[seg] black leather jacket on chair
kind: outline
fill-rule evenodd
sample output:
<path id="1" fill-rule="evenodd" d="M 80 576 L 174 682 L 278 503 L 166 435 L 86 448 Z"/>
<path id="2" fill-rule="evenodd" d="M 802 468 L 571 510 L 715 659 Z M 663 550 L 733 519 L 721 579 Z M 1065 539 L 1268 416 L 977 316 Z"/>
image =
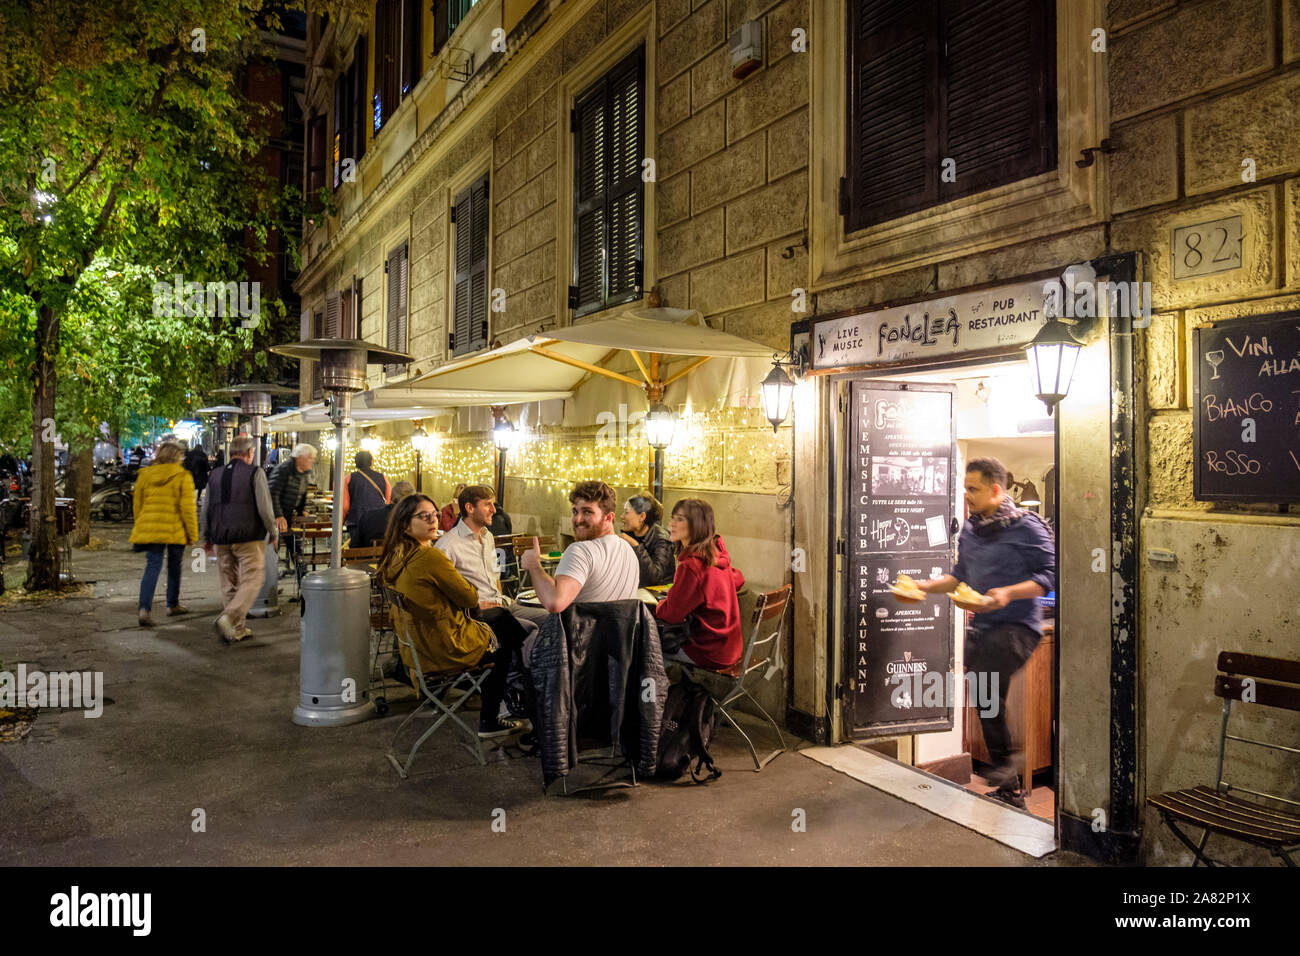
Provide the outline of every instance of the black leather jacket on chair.
<path id="1" fill-rule="evenodd" d="M 574 604 L 561 613 L 549 615 L 542 624 L 529 663 L 536 696 L 536 728 L 540 745 L 545 785 L 566 774 L 578 763 L 579 741 L 609 747 L 616 738 L 640 775 L 649 777 L 655 771 L 662 716 L 668 688 L 656 622 L 651 609 L 639 600 Z"/>

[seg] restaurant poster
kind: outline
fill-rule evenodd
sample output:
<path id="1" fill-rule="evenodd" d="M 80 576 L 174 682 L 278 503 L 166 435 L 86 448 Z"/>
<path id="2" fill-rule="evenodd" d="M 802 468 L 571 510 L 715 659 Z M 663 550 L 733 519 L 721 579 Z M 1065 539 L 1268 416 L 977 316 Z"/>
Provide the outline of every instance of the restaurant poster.
<path id="1" fill-rule="evenodd" d="M 952 663 L 952 605 L 946 595 L 938 595 L 918 604 L 899 603 L 887 590 L 900 572 L 922 580 L 947 573 L 952 565 L 955 450 L 953 422 L 955 397 L 954 386 L 856 381 L 850 385 L 847 532 L 848 605 L 850 645 L 848 712 L 853 736 L 864 737 L 946 730 L 954 725 L 947 691 Z"/>

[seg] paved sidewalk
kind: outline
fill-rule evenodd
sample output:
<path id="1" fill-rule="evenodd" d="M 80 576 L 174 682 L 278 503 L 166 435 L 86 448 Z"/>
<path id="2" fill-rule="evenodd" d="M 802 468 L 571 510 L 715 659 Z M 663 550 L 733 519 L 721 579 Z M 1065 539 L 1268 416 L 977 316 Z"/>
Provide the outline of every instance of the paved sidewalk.
<path id="1" fill-rule="evenodd" d="M 676 864 L 1059 865 L 1083 861 L 1058 852 L 1039 862 L 792 752 L 756 774 L 736 732 L 720 727 L 717 752 L 724 775 L 708 786 L 650 784 L 571 797 L 542 795 L 539 761 L 499 751 L 481 768 L 444 728 L 420 751 L 411 780 L 400 781 L 383 753 L 411 703 L 397 700 L 389 717 L 342 728 L 302 728 L 289 719 L 297 699 L 299 626 L 296 604 L 279 618 L 249 621 L 256 636 L 229 649 L 219 644 L 210 625 L 219 608 L 217 571 L 193 573 L 187 559 L 181 600 L 196 613 L 179 619 L 165 617 L 160 580 L 153 631 L 136 627 L 136 598 L 143 556 L 130 552 L 125 529 L 95 527 L 111 541 L 109 550 L 75 552 L 77 577 L 96 581 L 94 598 L 0 608 L 0 659 L 6 669 L 102 670 L 108 703 L 99 719 L 85 719 L 80 712 L 43 710 L 24 741 L 0 745 L 0 844 L 6 862 L 18 864 Z M 805 811 L 806 832 L 791 831 L 796 809 Z M 194 832 L 195 810 L 203 810 L 207 832 Z M 21 569 L 16 560 L 9 565 L 11 582 Z M 502 810 L 506 832 L 493 830 Z"/>

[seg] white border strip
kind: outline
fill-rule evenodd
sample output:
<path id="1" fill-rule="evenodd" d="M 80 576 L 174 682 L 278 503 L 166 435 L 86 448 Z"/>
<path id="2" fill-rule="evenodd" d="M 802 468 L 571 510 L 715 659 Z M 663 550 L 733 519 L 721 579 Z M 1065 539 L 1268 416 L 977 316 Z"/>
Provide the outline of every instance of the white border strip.
<path id="1" fill-rule="evenodd" d="M 1040 858 L 1057 850 L 1052 823 L 978 795 L 947 781 L 859 747 L 847 745 L 835 747 L 811 747 L 797 752 L 859 781 L 1036 858 Z"/>

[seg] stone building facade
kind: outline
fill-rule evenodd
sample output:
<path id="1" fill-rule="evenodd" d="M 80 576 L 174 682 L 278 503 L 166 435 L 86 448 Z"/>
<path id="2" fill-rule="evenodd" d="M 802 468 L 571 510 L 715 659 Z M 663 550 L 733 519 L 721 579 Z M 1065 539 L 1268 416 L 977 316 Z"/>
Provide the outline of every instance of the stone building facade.
<path id="1" fill-rule="evenodd" d="M 1056 159 L 1047 171 L 847 233 L 838 208 L 845 149 L 848 44 L 845 6 L 835 0 L 479 0 L 443 42 L 436 16 L 420 19 L 417 78 L 377 132 L 366 114 L 363 157 L 303 235 L 303 337 L 316 333 L 332 292 L 359 290 L 357 335 L 382 344 L 389 339 L 391 255 L 406 243 L 409 283 L 403 346 L 416 358 L 410 369 L 372 372 L 371 387 L 397 383 L 453 359 L 454 198 L 486 173 L 490 200 L 489 288 L 504 293 L 504 309 L 490 313 L 485 348 L 573 321 L 567 298 L 574 271 L 574 142 L 569 114 L 580 94 L 632 51 L 644 49 L 646 158 L 654 161 L 643 199 L 642 298 L 609 311 L 645 305 L 652 289 L 662 305 L 698 310 L 712 326 L 786 351 L 793 324 L 1057 275 L 1066 265 L 1133 253 L 1137 280 L 1150 282 L 1155 316 L 1149 328 L 1109 327 L 1133 346 L 1133 443 L 1120 451 L 1134 474 L 1132 487 L 1115 488 L 1105 425 L 1114 413 L 1107 390 L 1078 396 L 1061 423 L 1062 495 L 1077 488 L 1070 520 L 1104 544 L 1122 497 L 1135 524 L 1123 547 L 1140 557 L 1127 582 L 1089 573 L 1093 548 L 1060 554 L 1062 574 L 1089 615 L 1062 629 L 1059 826 L 1061 842 L 1104 857 L 1139 849 L 1150 861 L 1167 862 L 1173 849 L 1142 801 L 1146 794 L 1208 781 L 1219 709 L 1210 692 L 1218 649 L 1300 657 L 1300 613 L 1290 580 L 1300 559 L 1298 520 L 1277 505 L 1213 506 L 1192 500 L 1191 329 L 1211 322 L 1300 308 L 1300 150 L 1293 113 L 1300 84 L 1300 4 L 1294 0 L 1060 0 L 1053 9 Z M 709 485 L 732 551 L 755 556 L 746 571 L 761 586 L 794 582 L 794 608 L 783 670 L 767 696 L 787 705 L 790 727 L 826 743 L 847 737 L 835 690 L 840 651 L 828 583 L 838 575 L 824 487 L 835 470 L 833 384 L 814 375 L 770 448 L 774 477 L 743 488 Z M 308 113 L 321 115 L 332 138 L 336 80 L 355 61 L 359 38 L 375 36 L 374 12 L 365 22 L 314 23 L 309 34 Z M 1192 279 L 1171 275 L 1173 229 L 1239 215 L 1244 226 L 1242 267 Z M 1096 610 L 1133 599 L 1130 735 L 1117 743 L 1112 695 L 1118 626 Z M 760 64 L 742 79 L 732 75 L 730 37 L 747 21 L 761 24 Z M 544 515 L 562 498 L 506 472 L 512 513 Z M 1113 839 L 1098 838 L 1090 824 L 1121 790 L 1126 804 Z M 1182 559 L 1172 571 L 1140 558 L 1147 546 L 1173 549 Z M 1284 783 L 1283 771 L 1256 765 L 1260 783 Z M 1075 162 L 1105 139 L 1114 147 L 1082 167 Z M 372 43 L 364 69 L 370 94 L 378 60 Z M 485 429 L 483 417 L 462 416 L 456 427 Z M 1260 718 L 1265 733 L 1295 726 Z"/>

